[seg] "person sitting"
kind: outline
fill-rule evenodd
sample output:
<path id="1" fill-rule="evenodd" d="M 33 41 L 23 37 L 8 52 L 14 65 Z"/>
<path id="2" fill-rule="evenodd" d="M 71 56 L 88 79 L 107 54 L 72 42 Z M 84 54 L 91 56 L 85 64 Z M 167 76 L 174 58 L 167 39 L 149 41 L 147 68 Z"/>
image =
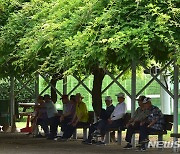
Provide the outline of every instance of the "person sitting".
<path id="1" fill-rule="evenodd" d="M 86 125 L 88 121 L 88 111 L 86 105 L 82 100 L 84 97 L 82 97 L 80 93 L 77 93 L 76 96 L 76 111 L 74 116 L 72 120 L 69 124 L 62 137 L 62 140 L 66 140 L 70 138 L 75 130 L 78 124 L 79 125 Z"/>
<path id="2" fill-rule="evenodd" d="M 70 98 L 70 99 L 69 101 L 68 95 L 62 95 L 62 99 L 61 97 L 63 104 L 63 114 L 60 116 L 61 130 L 60 136 L 63 136 L 64 132 L 67 128 L 68 123 L 70 123 L 71 122 L 73 117 L 75 113 L 75 104 L 76 106 L 75 99 L 75 95 L 71 95 Z"/>
<path id="3" fill-rule="evenodd" d="M 155 132 L 162 131 L 163 130 L 164 120 L 163 115 L 160 109 L 152 104 L 151 102 L 151 98 L 147 98 L 147 97 L 142 100 L 144 101 L 140 100 L 142 101 L 143 111 L 140 115 L 140 116 L 138 117 L 142 117 L 142 119 L 140 118 L 139 123 L 139 124 L 135 126 L 133 131 L 129 127 L 129 130 L 127 130 L 126 141 L 129 143 L 123 148 L 126 149 L 130 149 L 132 148 L 131 141 L 130 142 L 132 135 L 130 134 L 133 134 L 135 129 L 138 130 L 139 130 L 139 145 L 137 150 L 145 151 L 146 149 L 145 144 L 149 141 L 148 138 L 148 134 L 153 133 L 151 132 Z M 144 114 L 144 118 L 143 119 L 143 114 Z"/>
<path id="4" fill-rule="evenodd" d="M 146 119 L 141 122 L 139 132 L 140 130 L 139 136 L 140 134 L 140 142 L 139 140 L 140 145 L 138 149 L 138 150 L 145 151 L 146 149 L 145 143 L 149 142 L 148 135 L 154 132 L 161 132 L 163 130 L 164 126 L 164 117 L 160 109 L 156 106 L 152 105 L 151 100 L 151 98 L 145 98 L 143 102 L 144 104 L 144 108 L 149 111 L 149 113 Z"/>
<path id="5" fill-rule="evenodd" d="M 116 95 L 117 97 L 118 103 L 115 108 L 110 117 L 107 121 L 107 123 L 105 127 L 101 128 L 100 132 L 97 132 L 95 135 L 99 136 L 100 134 L 102 138 L 102 142 L 99 142 L 99 144 L 105 144 L 103 140 L 106 132 L 107 132 L 111 129 L 114 128 L 118 128 L 124 125 L 123 122 L 124 124 L 123 119 L 123 117 L 127 111 L 127 109 L 126 105 L 124 101 L 125 101 L 125 95 L 124 93 L 120 93 Z"/>
<path id="6" fill-rule="evenodd" d="M 98 121 L 90 126 L 89 129 L 88 139 L 82 142 L 82 143 L 87 144 L 92 144 L 93 133 L 97 130 L 98 132 L 98 130 L 100 131 L 107 123 L 107 119 L 109 119 L 111 115 L 114 110 L 115 107 L 114 106 L 112 103 L 112 98 L 110 96 L 106 96 L 105 99 L 106 107 L 106 111 L 105 109 L 101 109 L 101 111 L 100 116 Z"/>
<path id="7" fill-rule="evenodd" d="M 127 130 L 125 139 L 127 143 L 128 144 L 124 147 L 122 148 L 127 149 L 131 149 L 132 147 L 131 141 L 132 137 L 135 132 L 135 131 L 139 130 L 140 124 L 141 120 L 142 121 L 148 116 L 149 112 L 149 111 L 144 109 L 144 105 L 143 102 L 146 97 L 144 96 L 139 96 L 139 98 L 137 99 L 139 107 L 136 110 L 133 116 L 126 125 Z"/>
<path id="8" fill-rule="evenodd" d="M 47 139 L 54 140 L 52 139 L 56 138 L 57 134 L 57 128 L 59 124 L 59 121 L 58 112 L 56 108 L 54 103 L 52 101 L 50 95 L 46 94 L 47 95 L 44 95 L 45 106 L 47 110 L 48 122 L 50 125 L 50 133 L 47 138 Z"/>
<path id="9" fill-rule="evenodd" d="M 37 107 L 38 109 L 36 123 L 36 125 L 40 125 L 44 132 L 46 138 L 47 136 L 48 138 L 49 132 L 48 121 L 47 110 L 45 106 L 45 103 L 43 99 L 44 99 L 43 96 L 39 96 L 38 99 L 38 107 Z M 43 136 L 39 133 L 36 137 L 41 137 Z"/>

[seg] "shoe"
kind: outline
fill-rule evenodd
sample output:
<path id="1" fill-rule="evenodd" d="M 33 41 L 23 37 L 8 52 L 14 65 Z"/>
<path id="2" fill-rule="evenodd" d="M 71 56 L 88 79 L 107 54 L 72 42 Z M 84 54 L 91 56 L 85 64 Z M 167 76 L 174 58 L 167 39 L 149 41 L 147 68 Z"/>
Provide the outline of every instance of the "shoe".
<path id="1" fill-rule="evenodd" d="M 33 136 L 36 138 L 42 138 L 46 137 L 40 134 Z"/>
<path id="2" fill-rule="evenodd" d="M 124 147 L 122 148 L 126 150 L 127 149 L 132 149 L 132 145 L 130 143 L 126 143 L 128 144 Z"/>
<path id="3" fill-rule="evenodd" d="M 97 142 L 97 141 L 93 139 L 91 142 L 93 143 L 91 144 L 96 144 Z"/>
<path id="4" fill-rule="evenodd" d="M 88 145 L 92 145 L 92 142 L 91 141 L 87 139 L 87 140 L 81 142 L 84 144 Z"/>
<path id="5" fill-rule="evenodd" d="M 58 141 L 62 139 L 62 137 L 53 138 L 55 139 L 53 140 Z"/>
<path id="6" fill-rule="evenodd" d="M 143 152 L 147 150 L 146 149 L 145 144 L 142 144 L 142 145 L 138 147 L 135 151 L 139 152 L 137 151 L 139 151 Z"/>
<path id="7" fill-rule="evenodd" d="M 57 141 L 60 142 L 65 142 L 69 140 L 66 138 L 59 137 Z"/>
<path id="8" fill-rule="evenodd" d="M 105 142 L 100 141 L 95 144 L 99 146 L 102 145 L 106 145 Z"/>
<path id="9" fill-rule="evenodd" d="M 49 140 L 53 140 L 57 137 L 53 136 L 50 136 L 50 135 L 45 139 Z"/>
<path id="10" fill-rule="evenodd" d="M 146 148 L 144 147 L 139 150 L 143 152 L 146 151 Z"/>

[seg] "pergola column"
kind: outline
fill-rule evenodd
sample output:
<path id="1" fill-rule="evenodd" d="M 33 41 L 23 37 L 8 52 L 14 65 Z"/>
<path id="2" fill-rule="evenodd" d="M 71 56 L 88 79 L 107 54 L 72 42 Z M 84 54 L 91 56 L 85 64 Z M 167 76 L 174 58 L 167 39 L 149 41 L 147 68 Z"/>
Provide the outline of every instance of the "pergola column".
<path id="1" fill-rule="evenodd" d="M 161 87 L 160 92 L 161 108 L 162 112 L 164 113 L 162 114 L 166 114 L 170 115 L 171 113 L 171 104 L 170 106 L 171 102 L 170 95 L 164 90 L 165 89 Z M 164 76 L 161 72 L 160 79 L 163 85 L 167 87 L 168 90 L 170 90 L 170 77 L 165 74 Z"/>
<path id="2" fill-rule="evenodd" d="M 66 75 L 63 79 L 63 94 L 66 95 L 67 93 L 67 79 Z"/>
<path id="3" fill-rule="evenodd" d="M 179 73 L 179 68 L 175 63 L 174 66 L 174 114 L 173 119 L 174 117 L 173 122 L 174 122 L 173 129 L 173 133 L 176 134 L 178 133 L 178 103 L 179 95 L 178 97 L 179 89 L 179 81 L 178 77 Z M 174 137 L 174 141 L 178 140 L 176 139 L 178 138 Z"/>
<path id="4" fill-rule="evenodd" d="M 39 73 L 36 73 L 35 80 L 35 105 L 38 105 L 38 100 L 37 100 L 39 96 Z M 39 134 L 39 131 L 38 126 L 36 126 L 34 134 L 37 135 Z"/>
<path id="5" fill-rule="evenodd" d="M 136 99 L 136 62 L 134 61 L 132 61 L 132 73 L 131 88 L 131 115 L 132 117 L 135 111 Z"/>
<path id="6" fill-rule="evenodd" d="M 38 105 L 37 99 L 39 95 L 39 74 L 37 72 L 35 82 L 35 104 Z"/>
<path id="7" fill-rule="evenodd" d="M 133 60 L 132 63 L 132 73 L 131 88 L 131 117 L 134 115 L 136 102 L 136 61 Z M 132 145 L 135 146 L 135 134 L 132 139 Z"/>
<path id="8" fill-rule="evenodd" d="M 15 97 L 14 88 L 15 84 L 14 86 L 15 79 L 14 76 L 11 76 L 10 79 L 10 118 L 11 132 L 15 129 L 12 128 L 15 128 Z"/>

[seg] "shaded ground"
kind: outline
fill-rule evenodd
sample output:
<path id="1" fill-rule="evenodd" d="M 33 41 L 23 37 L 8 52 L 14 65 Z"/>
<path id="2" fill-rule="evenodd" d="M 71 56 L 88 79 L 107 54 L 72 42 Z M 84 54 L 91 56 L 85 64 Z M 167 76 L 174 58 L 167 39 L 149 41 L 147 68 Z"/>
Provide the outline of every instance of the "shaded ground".
<path id="1" fill-rule="evenodd" d="M 10 133 L 0 133 L 0 154 L 82 154 L 86 153 L 87 154 L 91 153 L 100 154 L 109 154 L 109 153 L 113 154 L 128 153 L 126 154 L 135 153 L 143 153 L 141 152 L 135 152 L 135 149 L 131 150 L 123 150 L 122 148 L 125 143 L 124 142 L 122 146 L 116 143 L 104 146 L 90 145 L 85 145 L 81 144 L 81 140 L 77 140 L 73 141 L 73 140 L 66 142 L 64 142 L 50 141 L 43 138 L 38 139 L 30 137 L 24 134 L 18 133 L 14 134 Z M 172 152 L 172 149 L 166 149 L 162 150 L 154 149 L 148 149 L 145 153 L 157 154 L 158 153 L 167 154 Z"/>

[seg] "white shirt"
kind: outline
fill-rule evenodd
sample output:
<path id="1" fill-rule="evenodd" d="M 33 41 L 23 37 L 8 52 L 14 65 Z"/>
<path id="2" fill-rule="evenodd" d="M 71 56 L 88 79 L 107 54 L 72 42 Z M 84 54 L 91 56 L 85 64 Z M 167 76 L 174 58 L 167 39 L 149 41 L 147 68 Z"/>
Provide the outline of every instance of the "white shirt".
<path id="1" fill-rule="evenodd" d="M 112 114 L 111 115 L 111 120 L 117 120 L 122 118 L 127 111 L 127 108 L 125 102 L 121 102 L 123 103 L 118 103 L 115 108 Z"/>

